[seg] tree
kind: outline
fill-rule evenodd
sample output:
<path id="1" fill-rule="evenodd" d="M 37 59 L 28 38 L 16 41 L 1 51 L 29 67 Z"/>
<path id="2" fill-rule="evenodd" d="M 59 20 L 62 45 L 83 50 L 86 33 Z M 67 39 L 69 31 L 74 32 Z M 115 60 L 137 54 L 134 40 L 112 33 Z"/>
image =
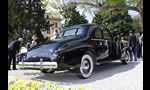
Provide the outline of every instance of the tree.
<path id="1" fill-rule="evenodd" d="M 18 37 L 22 37 L 26 39 L 24 40 L 25 42 L 27 38 L 28 39 L 29 39 L 34 35 L 38 36 L 37 37 L 37 43 L 42 42 L 46 39 L 43 38 L 43 35 L 41 33 L 42 30 L 48 30 L 49 25 L 48 24 L 44 18 L 45 10 L 43 6 L 42 8 L 42 0 L 9 0 L 8 3 L 8 40 L 9 42 L 18 38 Z M 29 34 L 26 33 L 27 29 L 29 32 Z M 15 38 L 12 38 L 13 37 Z"/>
<path id="2" fill-rule="evenodd" d="M 21 29 L 21 25 L 24 23 L 20 21 L 22 20 L 20 19 L 21 17 L 21 10 L 19 6 L 19 4 L 17 0 L 8 0 L 8 43 L 9 43 L 13 40 L 18 39 L 21 35 L 20 34 L 22 33 Z"/>
<path id="3" fill-rule="evenodd" d="M 76 9 L 76 7 L 66 6 L 65 7 L 61 7 L 60 14 L 64 17 L 65 21 L 65 23 L 63 27 L 67 27 L 79 24 L 84 24 L 89 22 L 86 20 L 84 15 L 80 15 L 80 14 Z"/>
<path id="4" fill-rule="evenodd" d="M 141 19 L 143 23 L 143 0 L 77 0 L 79 1 L 75 1 L 74 4 L 77 5 L 87 5 L 91 7 L 92 8 L 93 7 L 99 9 L 99 11 L 110 9 L 121 9 L 119 8 L 123 9 L 132 10 L 139 12 L 140 16 L 141 14 Z"/>
<path id="5" fill-rule="evenodd" d="M 133 26 L 137 33 L 138 32 L 143 32 L 142 24 L 140 16 L 134 16 L 133 19 Z"/>
<path id="6" fill-rule="evenodd" d="M 59 9 L 58 5 L 59 6 L 66 5 L 66 7 L 69 2 L 70 4 L 71 2 L 72 6 L 76 6 L 77 5 L 84 9 L 84 11 L 89 11 L 90 13 L 92 9 L 93 12 L 93 8 L 95 11 L 95 9 L 99 11 L 104 11 L 110 9 L 108 10 L 113 9 L 121 9 L 119 8 L 123 9 L 132 10 L 139 12 L 139 13 L 141 16 L 142 24 L 143 22 L 143 0 L 57 0 L 53 2 L 52 0 L 48 1 L 50 0 L 45 0 L 50 2 L 48 3 L 52 6 L 54 7 L 52 8 Z"/>
<path id="7" fill-rule="evenodd" d="M 44 18 L 45 10 L 42 6 L 43 2 L 42 4 L 42 0 L 20 0 L 20 5 L 23 10 L 22 14 L 23 12 L 25 15 L 24 20 L 25 24 L 24 28 L 30 31 L 29 39 L 30 38 L 32 37 L 30 36 L 36 35 L 37 39 L 37 43 L 39 43 L 45 41 L 43 36 L 41 32 L 41 31 L 46 30 L 48 30 L 49 25 L 48 24 Z"/>
<path id="8" fill-rule="evenodd" d="M 105 27 L 109 29 L 111 33 L 115 40 L 117 37 L 117 35 L 120 35 L 120 37 L 123 37 L 127 39 L 128 34 L 129 30 L 133 30 L 133 29 L 132 25 L 133 21 L 130 15 L 128 15 L 128 10 L 124 9 L 117 9 L 113 10 L 109 10 L 101 12 L 97 12 L 95 15 L 94 20 L 93 18 L 93 23 L 98 24 L 101 26 Z"/>

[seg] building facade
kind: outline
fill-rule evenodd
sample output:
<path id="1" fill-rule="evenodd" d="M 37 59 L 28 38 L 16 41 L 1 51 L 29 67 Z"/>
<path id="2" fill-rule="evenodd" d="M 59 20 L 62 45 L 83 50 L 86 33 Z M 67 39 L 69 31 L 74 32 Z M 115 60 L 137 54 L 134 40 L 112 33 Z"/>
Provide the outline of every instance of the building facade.
<path id="1" fill-rule="evenodd" d="M 62 18 L 61 20 L 60 16 L 52 15 L 54 16 L 47 14 L 45 14 L 44 18 L 45 18 L 48 23 L 49 21 L 49 25 L 53 24 L 53 26 L 50 26 L 49 29 L 50 30 L 44 31 L 42 33 L 44 37 L 44 38 L 48 37 L 49 41 L 53 35 L 54 32 L 56 31 L 60 32 L 60 31 L 62 28 L 61 24 Z"/>

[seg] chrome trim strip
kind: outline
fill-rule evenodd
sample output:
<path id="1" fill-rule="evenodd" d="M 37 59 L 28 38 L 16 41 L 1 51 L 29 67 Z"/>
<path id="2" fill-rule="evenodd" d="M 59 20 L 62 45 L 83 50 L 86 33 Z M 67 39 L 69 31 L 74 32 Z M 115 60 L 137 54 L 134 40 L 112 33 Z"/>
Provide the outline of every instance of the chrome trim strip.
<path id="1" fill-rule="evenodd" d="M 103 39 L 90 39 L 93 40 L 102 41 L 106 41 Z"/>
<path id="2" fill-rule="evenodd" d="M 57 62 L 41 62 L 43 63 L 37 62 L 19 62 L 19 66 L 20 66 L 24 68 L 40 68 L 38 69 L 50 68 L 48 69 L 52 68 L 56 69 L 58 66 Z M 41 66 L 42 66 L 42 67 L 41 68 Z"/>

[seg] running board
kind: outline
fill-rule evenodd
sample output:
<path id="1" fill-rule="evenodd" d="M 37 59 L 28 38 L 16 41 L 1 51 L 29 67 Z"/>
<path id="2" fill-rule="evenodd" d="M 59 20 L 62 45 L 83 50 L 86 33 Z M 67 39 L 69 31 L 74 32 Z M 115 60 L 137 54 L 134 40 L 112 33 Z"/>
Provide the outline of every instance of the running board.
<path id="1" fill-rule="evenodd" d="M 95 66 L 96 65 L 100 65 L 101 63 L 96 62 Z"/>
<path id="2" fill-rule="evenodd" d="M 97 63 L 96 61 L 95 65 L 99 65 L 110 62 L 117 60 L 118 59 L 110 59 L 108 60 L 97 60 Z"/>

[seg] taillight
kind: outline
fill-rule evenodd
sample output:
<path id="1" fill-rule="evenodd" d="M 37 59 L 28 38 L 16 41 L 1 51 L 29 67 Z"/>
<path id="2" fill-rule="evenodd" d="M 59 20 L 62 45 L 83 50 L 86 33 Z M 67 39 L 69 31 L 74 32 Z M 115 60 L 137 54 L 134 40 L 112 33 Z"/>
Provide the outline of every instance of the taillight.
<path id="1" fill-rule="evenodd" d="M 58 51 L 55 51 L 54 56 L 58 56 Z"/>
<path id="2" fill-rule="evenodd" d="M 15 56 L 21 56 L 19 53 Z"/>
<path id="3" fill-rule="evenodd" d="M 55 59 L 50 59 L 51 62 L 55 61 L 53 60 Z"/>

